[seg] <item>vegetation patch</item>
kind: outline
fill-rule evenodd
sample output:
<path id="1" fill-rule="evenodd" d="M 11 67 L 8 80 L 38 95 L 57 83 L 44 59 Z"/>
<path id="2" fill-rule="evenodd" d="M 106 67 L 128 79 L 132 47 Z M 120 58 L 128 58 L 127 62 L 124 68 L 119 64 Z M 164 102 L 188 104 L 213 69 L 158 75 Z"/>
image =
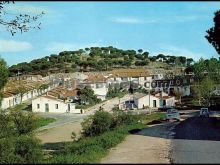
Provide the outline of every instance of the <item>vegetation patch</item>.
<path id="1" fill-rule="evenodd" d="M 155 112 L 157 113 L 153 113 L 149 115 L 139 115 L 140 119 L 142 122 L 143 123 L 149 125 L 147 124 L 152 124 L 152 122 L 158 121 L 156 122 L 161 121 L 165 119 L 165 113 L 159 112 Z"/>
<path id="2" fill-rule="evenodd" d="M 50 123 L 54 122 L 57 120 L 53 118 L 39 118 L 41 117 L 37 118 L 36 122 L 37 128 L 42 127 L 49 124 Z"/>
<path id="3" fill-rule="evenodd" d="M 82 124 L 83 130 L 82 135 L 79 139 L 72 142 L 66 142 L 63 146 L 59 152 L 53 153 L 52 157 L 47 160 L 48 163 L 65 163 L 63 164 L 70 163 L 100 163 L 101 159 L 108 154 L 109 150 L 114 147 L 118 144 L 122 142 L 128 134 L 138 133 L 142 129 L 147 127 L 146 124 L 151 121 L 162 119 L 164 114 L 160 113 L 156 113 L 149 115 L 131 115 L 130 113 L 126 113 L 119 109 L 114 109 L 113 114 L 105 112 L 101 109 L 87 119 L 86 118 Z M 140 119 L 144 119 L 145 123 L 140 122 Z"/>
<path id="4" fill-rule="evenodd" d="M 71 143 L 65 143 L 67 144 L 64 151 L 54 154 L 53 158 L 50 161 L 50 163 L 65 163 L 63 164 L 70 163 L 99 163 L 102 157 L 106 156 L 108 152 L 109 149 L 116 146 L 117 144 L 121 143 L 129 132 L 130 131 L 134 129 L 140 129 L 145 127 L 144 125 L 140 123 L 135 123 L 137 124 L 132 124 L 125 126 L 125 125 L 118 127 L 118 128 L 108 132 L 106 132 L 98 136 L 81 138 L 81 139 L 70 144 Z"/>

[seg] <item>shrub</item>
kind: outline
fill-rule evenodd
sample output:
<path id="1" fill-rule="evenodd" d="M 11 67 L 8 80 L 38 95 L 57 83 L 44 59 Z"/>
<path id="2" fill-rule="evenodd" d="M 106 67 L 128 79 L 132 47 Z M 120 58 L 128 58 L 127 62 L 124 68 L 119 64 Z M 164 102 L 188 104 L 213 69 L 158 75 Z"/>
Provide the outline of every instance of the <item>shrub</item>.
<path id="1" fill-rule="evenodd" d="M 4 138 L 0 139 L 0 163 L 24 163 L 41 163 L 43 159 L 43 153 L 40 145 L 38 140 L 30 136 L 24 135 L 17 137 Z"/>
<path id="2" fill-rule="evenodd" d="M 113 129 L 114 127 L 118 127 L 118 126 L 126 124 L 125 125 L 131 124 L 138 121 L 138 116 L 133 115 L 129 112 L 127 113 L 122 110 L 118 108 L 113 108 L 113 112 L 114 118 L 112 124 Z"/>
<path id="3" fill-rule="evenodd" d="M 81 133 L 85 136 L 94 136 L 99 135 L 107 131 L 109 131 L 112 124 L 112 115 L 110 113 L 106 112 L 101 109 L 97 111 L 96 112 L 93 116 L 92 116 L 85 120 L 82 124 L 83 133 Z"/>
<path id="4" fill-rule="evenodd" d="M 0 140 L 0 163 L 3 164 L 18 163 L 22 162 L 21 156 L 20 158 L 19 156 L 15 154 L 14 139 L 10 138 L 3 138 L 1 139 Z"/>
<path id="5" fill-rule="evenodd" d="M 14 124 L 15 129 L 18 134 L 19 135 L 26 134 L 30 134 L 37 128 L 36 119 L 33 113 L 29 112 L 31 113 L 25 113 L 20 110 L 14 110 L 16 111 L 11 111 L 11 114 L 10 115 Z"/>
<path id="6" fill-rule="evenodd" d="M 43 155 L 42 149 L 40 145 L 39 140 L 33 137 L 25 135 L 24 135 L 17 137 L 15 144 L 15 153 L 21 157 L 24 161 L 24 163 L 40 163 L 42 161 Z"/>

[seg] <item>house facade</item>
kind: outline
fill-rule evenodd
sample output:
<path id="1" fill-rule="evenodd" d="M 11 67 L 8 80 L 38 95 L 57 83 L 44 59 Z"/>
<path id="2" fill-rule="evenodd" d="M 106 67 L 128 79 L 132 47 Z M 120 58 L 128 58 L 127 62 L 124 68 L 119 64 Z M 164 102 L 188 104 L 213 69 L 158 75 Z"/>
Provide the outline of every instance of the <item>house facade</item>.
<path id="1" fill-rule="evenodd" d="M 107 82 L 109 86 L 110 85 L 121 87 L 124 89 L 126 89 L 130 88 L 131 84 L 134 88 L 138 88 L 142 86 L 146 86 L 146 82 L 151 82 L 152 77 L 151 77 L 149 72 L 145 69 L 116 69 L 118 70 L 114 70 L 109 74 Z"/>
<path id="2" fill-rule="evenodd" d="M 79 88 L 83 88 L 87 87 L 93 90 L 95 95 L 102 100 L 105 100 L 106 98 L 106 97 L 108 90 L 108 85 L 106 80 L 107 80 L 104 76 L 100 75 L 90 75 L 84 82 L 80 84 Z"/>
<path id="3" fill-rule="evenodd" d="M 32 100 L 32 111 L 35 112 L 43 112 L 60 113 L 82 113 L 84 112 L 80 109 L 76 109 L 74 103 L 66 102 L 64 100 L 58 99 L 54 97 L 46 95 L 44 95 Z"/>
<path id="4" fill-rule="evenodd" d="M 17 84 L 16 82 L 18 81 L 14 80 L 14 82 L 8 82 L 10 83 L 5 85 L 7 86 L 4 88 L 3 95 L 2 103 L 0 108 L 2 109 L 6 109 L 22 103 L 28 100 L 32 99 L 45 93 L 57 87 L 60 84 L 54 83 L 49 83 L 44 81 L 40 82 L 35 82 L 31 81 L 25 82 L 22 81 Z M 39 89 L 39 86 L 45 83 L 48 83 L 48 88 L 43 89 Z M 19 93 L 19 88 L 21 82 L 22 86 L 22 88 L 26 91 L 23 93 Z"/>
<path id="5" fill-rule="evenodd" d="M 163 93 L 152 95 L 154 94 L 148 95 L 150 94 L 136 93 L 134 94 L 133 99 L 131 102 L 133 104 L 132 108 L 142 109 L 147 107 L 154 108 L 158 108 L 171 107 L 175 105 L 175 97 L 169 96 L 165 93 L 163 91 Z M 129 103 L 128 101 L 127 103 Z M 126 107 L 128 107 L 127 105 Z"/>

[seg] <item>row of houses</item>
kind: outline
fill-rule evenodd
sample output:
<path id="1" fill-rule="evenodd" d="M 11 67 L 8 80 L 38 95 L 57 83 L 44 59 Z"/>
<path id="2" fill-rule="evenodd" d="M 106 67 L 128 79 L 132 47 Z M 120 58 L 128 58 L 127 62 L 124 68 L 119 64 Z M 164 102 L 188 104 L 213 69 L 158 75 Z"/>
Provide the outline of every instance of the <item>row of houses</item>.
<path id="1" fill-rule="evenodd" d="M 130 99 L 121 104 L 121 108 L 134 108 L 141 109 L 145 107 L 152 107 L 157 108 L 166 107 L 170 107 L 175 105 L 175 97 L 171 92 L 176 91 L 181 92 L 183 96 L 190 95 L 190 85 L 173 83 L 165 88 L 161 85 L 162 86 L 153 87 L 152 84 L 156 82 L 163 81 L 165 76 L 161 72 L 157 73 L 152 73 L 147 70 L 143 69 L 118 69 L 113 71 L 105 72 L 93 72 L 66 74 L 60 74 L 56 76 L 63 80 L 60 86 L 48 92 L 42 96 L 32 101 L 32 110 L 35 112 L 58 112 L 65 113 L 63 112 L 74 113 L 83 113 L 82 109 L 75 109 L 75 102 L 78 98 L 77 91 L 86 87 L 91 88 L 96 96 L 102 100 L 105 100 L 110 85 L 117 87 L 120 87 L 124 89 L 129 89 L 132 85 L 132 88 L 138 88 L 142 87 L 148 90 L 150 94 L 137 93 Z"/>
<path id="2" fill-rule="evenodd" d="M 3 97 L 0 109 L 6 109 L 20 104 L 26 101 L 31 100 L 59 86 L 59 82 L 55 83 L 52 82 L 47 80 L 48 81 L 36 79 L 33 80 L 32 77 L 30 80 L 30 76 L 26 76 L 28 77 L 20 79 L 14 78 L 9 79 L 9 80 L 6 85 L 3 89 L 2 94 Z"/>
<path id="3" fill-rule="evenodd" d="M 181 92 L 183 96 L 188 96 L 191 92 L 189 83 L 185 82 L 181 84 L 178 84 L 174 81 L 180 81 L 177 79 L 173 79 L 171 84 L 171 79 L 165 79 L 165 75 L 164 75 L 160 73 L 151 73 L 148 71 L 144 69 L 117 69 L 119 70 L 114 70 L 111 72 L 107 74 L 103 74 L 103 75 L 96 73 L 90 74 L 89 73 L 87 78 L 80 82 L 79 87 L 80 88 L 87 86 L 94 90 L 94 92 L 97 96 L 103 100 L 107 99 L 105 97 L 108 91 L 109 84 L 116 87 L 120 87 L 124 89 L 127 89 L 131 87 L 135 89 L 140 88 L 144 88 L 150 91 L 154 91 L 155 92 L 160 91 L 164 91 L 169 95 L 171 95 L 178 91 L 179 92 Z M 153 84 L 154 84 L 157 83 L 157 86 L 153 87 L 152 83 Z M 166 82 L 167 83 L 162 82 L 165 80 Z"/>

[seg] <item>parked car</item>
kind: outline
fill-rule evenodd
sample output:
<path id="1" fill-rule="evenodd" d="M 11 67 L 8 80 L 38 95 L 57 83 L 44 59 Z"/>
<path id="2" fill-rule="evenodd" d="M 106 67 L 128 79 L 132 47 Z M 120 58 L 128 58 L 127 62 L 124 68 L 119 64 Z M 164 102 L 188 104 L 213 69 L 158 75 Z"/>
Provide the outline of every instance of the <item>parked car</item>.
<path id="1" fill-rule="evenodd" d="M 200 117 L 209 117 L 209 112 L 208 108 L 201 108 L 200 113 Z"/>
<path id="2" fill-rule="evenodd" d="M 177 119 L 175 120 L 180 121 L 180 115 L 178 110 L 176 109 L 171 108 L 173 109 L 168 109 L 166 115 L 166 119 L 167 121 L 171 119 Z"/>

